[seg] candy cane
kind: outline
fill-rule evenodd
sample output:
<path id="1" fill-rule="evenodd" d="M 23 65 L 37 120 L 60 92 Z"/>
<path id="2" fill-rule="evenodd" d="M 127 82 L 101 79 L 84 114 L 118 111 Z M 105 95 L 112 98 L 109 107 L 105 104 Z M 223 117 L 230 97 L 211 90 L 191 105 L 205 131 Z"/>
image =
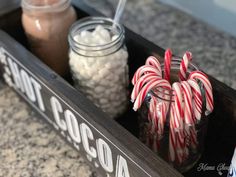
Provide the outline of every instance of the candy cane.
<path id="1" fill-rule="evenodd" d="M 174 119 L 174 104 L 171 104 L 170 114 L 169 127 L 169 155 L 170 161 L 174 162 L 175 161 L 175 157 L 176 141 L 175 130 L 174 121 L 175 117 Z"/>
<path id="2" fill-rule="evenodd" d="M 189 79 L 193 79 L 200 80 L 204 87 L 204 89 L 206 94 L 205 98 L 206 96 L 206 109 L 207 109 L 205 113 L 205 115 L 207 115 L 212 112 L 214 107 L 213 104 L 214 104 L 213 102 L 213 98 L 212 87 L 210 81 L 209 82 L 208 78 L 203 72 L 199 71 L 194 71 L 190 73 L 189 78 Z"/>
<path id="3" fill-rule="evenodd" d="M 173 82 L 172 89 L 173 89 L 175 94 L 174 99 L 174 108 L 173 106 L 174 112 L 174 118 L 176 134 L 176 154 L 177 160 L 180 164 L 181 163 L 183 162 L 185 146 L 184 139 L 184 135 L 183 118 L 183 99 L 181 91 L 181 84 L 177 82 L 175 82 L 174 84 Z"/>
<path id="4" fill-rule="evenodd" d="M 159 72 L 160 73 L 159 77 L 162 77 L 162 73 L 161 66 L 158 60 L 158 59 L 153 56 L 149 56 L 151 57 L 148 57 L 145 63 L 146 65 L 150 65 L 155 67 Z"/>
<path id="5" fill-rule="evenodd" d="M 152 130 L 153 132 L 154 130 L 155 135 L 153 147 L 153 149 L 159 149 L 160 143 L 160 141 L 163 135 L 164 131 L 164 127 L 166 119 L 167 109 L 168 109 L 167 104 L 168 103 L 162 102 L 158 102 L 156 97 L 155 96 L 151 96 L 151 98 L 149 108 L 149 115 L 150 113 L 149 120 L 150 118 L 152 119 L 151 121 L 153 125 Z"/>
<path id="6" fill-rule="evenodd" d="M 170 73 L 171 67 L 172 53 L 170 49 L 168 49 L 165 51 L 164 64 L 164 79 L 165 79 L 170 82 Z"/>
<path id="7" fill-rule="evenodd" d="M 193 98 L 194 99 L 193 104 L 193 109 L 194 115 L 197 120 L 200 120 L 201 119 L 202 107 L 202 97 L 200 88 L 196 80 L 190 79 L 187 80 L 187 81 L 191 87 L 192 88 Z"/>
<path id="8" fill-rule="evenodd" d="M 180 65 L 179 78 L 181 81 L 185 81 L 187 78 L 186 74 L 187 72 L 189 61 L 193 60 L 192 59 L 192 53 L 187 51 L 184 55 Z"/>
<path id="9" fill-rule="evenodd" d="M 144 85 L 149 82 L 157 78 L 161 78 L 155 74 L 157 73 L 148 73 L 146 74 L 139 78 L 139 79 L 134 86 L 134 87 L 131 94 L 131 100 L 133 103 L 136 98 L 138 94 L 143 86 Z"/>
<path id="10" fill-rule="evenodd" d="M 150 122 L 152 118 L 156 116 L 154 114 L 157 112 L 155 111 L 156 105 L 156 101 L 155 97 L 151 95 L 149 106 L 148 114 L 148 116 L 149 114 L 148 119 Z"/>
<path id="11" fill-rule="evenodd" d="M 167 101 L 162 100 L 161 104 L 160 113 L 160 117 L 158 123 L 158 134 L 161 135 L 164 133 L 164 127 L 166 120 L 166 118 L 170 102 L 169 99 L 170 101 L 170 96 L 169 94 L 170 90 L 164 89 L 163 92 L 164 92 L 163 95 L 159 96 L 162 98 L 166 100 L 169 100 Z"/>
<path id="12" fill-rule="evenodd" d="M 158 113 L 156 109 L 158 109 L 160 109 L 156 107 L 158 107 L 158 105 L 156 101 L 153 101 L 154 104 L 153 105 L 154 109 L 151 113 L 151 120 L 150 121 L 152 125 L 151 130 L 152 133 L 156 133 L 158 129 L 158 121 L 159 117 Z M 155 100 L 155 98 L 152 99 Z"/>
<path id="13" fill-rule="evenodd" d="M 183 150 L 184 144 L 184 137 L 183 132 L 179 131 L 181 130 L 176 131 L 177 129 L 175 127 L 175 119 L 176 119 L 174 115 L 176 114 L 176 111 L 174 103 L 172 103 L 171 106 L 170 113 L 169 136 L 169 153 L 170 159 L 172 162 L 176 160 L 180 163 L 184 162 L 183 161 L 184 153 L 184 148 Z"/>
<path id="14" fill-rule="evenodd" d="M 183 103 L 182 99 L 183 100 L 181 91 L 181 87 L 180 83 L 176 82 L 174 84 L 173 82 L 172 89 L 173 89 L 175 93 L 174 100 L 175 118 L 175 126 L 176 126 L 175 128 L 179 129 L 183 129 Z"/>
<path id="15" fill-rule="evenodd" d="M 182 80 L 181 84 L 183 92 L 184 102 L 184 120 L 187 125 L 190 126 L 194 125 L 195 121 L 194 123 L 193 117 L 192 114 L 193 116 L 192 110 L 193 112 L 192 107 L 192 93 L 191 88 L 188 83 L 189 82 L 183 81 Z"/>
<path id="16" fill-rule="evenodd" d="M 163 79 L 158 79 L 158 78 L 154 80 L 153 81 L 148 83 L 144 86 L 143 87 L 137 97 L 134 103 L 133 109 L 135 110 L 133 111 L 137 111 L 138 107 L 139 109 L 146 96 L 148 92 L 154 88 L 155 87 L 163 87 L 171 89 L 169 88 L 171 88 L 169 82 Z"/>
<path id="17" fill-rule="evenodd" d="M 157 133 L 158 125 L 158 121 L 159 117 L 157 113 L 158 102 L 156 98 L 153 96 L 151 96 L 149 107 L 148 115 L 149 123 L 150 123 L 149 130 L 148 129 L 150 138 L 149 136 L 148 140 L 149 138 L 149 147 L 155 152 L 157 152 L 160 147 L 160 143 L 159 141 L 160 139 L 158 134 Z"/>
<path id="18" fill-rule="evenodd" d="M 159 135 L 161 136 L 164 132 L 164 127 L 166 119 L 167 111 L 168 110 L 167 103 L 163 102 L 162 102 L 160 106 L 160 116 L 158 122 L 158 135 Z"/>
<path id="19" fill-rule="evenodd" d="M 157 76 L 160 76 L 161 75 L 159 71 L 154 67 L 149 65 L 144 65 L 139 68 L 138 69 L 135 73 L 132 79 L 132 84 L 135 85 L 136 83 L 144 73 L 156 73 Z"/>

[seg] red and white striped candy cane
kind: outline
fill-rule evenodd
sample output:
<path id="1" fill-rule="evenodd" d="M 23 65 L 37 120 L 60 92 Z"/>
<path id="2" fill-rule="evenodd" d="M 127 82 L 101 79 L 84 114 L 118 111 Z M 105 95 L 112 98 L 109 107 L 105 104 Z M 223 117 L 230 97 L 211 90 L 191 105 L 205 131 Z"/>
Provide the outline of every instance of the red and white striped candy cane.
<path id="1" fill-rule="evenodd" d="M 159 71 L 153 66 L 148 65 L 144 65 L 140 67 L 139 67 L 135 73 L 132 79 L 132 84 L 135 85 L 136 83 L 140 78 L 143 74 L 152 73 L 156 73 L 157 76 L 160 76 L 161 75 Z"/>
<path id="2" fill-rule="evenodd" d="M 170 159 L 172 162 L 176 160 L 178 163 L 182 163 L 184 158 L 184 144 L 185 146 L 184 142 L 184 138 L 183 131 L 178 130 L 175 128 L 174 121 L 175 117 L 174 115 L 176 110 L 174 104 L 171 105 L 170 116 L 170 122 L 169 139 L 169 153 Z"/>
<path id="3" fill-rule="evenodd" d="M 184 122 L 183 119 L 184 115 L 183 104 L 183 100 L 182 93 L 181 84 L 177 82 L 174 82 L 172 86 L 172 90 L 173 90 L 175 94 L 174 99 L 174 118 L 176 134 L 176 153 L 177 161 L 180 163 L 182 163 L 184 158 L 185 146 L 184 126 Z"/>
<path id="4" fill-rule="evenodd" d="M 145 64 L 148 65 L 154 66 L 159 72 L 161 74 L 158 76 L 162 77 L 162 73 L 161 66 L 158 60 L 158 59 L 153 56 L 149 56 L 151 57 L 148 57 Z"/>
<path id="5" fill-rule="evenodd" d="M 168 107 L 167 103 L 163 102 L 162 102 L 160 106 L 160 116 L 158 120 L 158 135 L 162 136 L 164 132 L 164 127 L 166 119 L 168 108 Z"/>
<path id="6" fill-rule="evenodd" d="M 156 92 L 157 96 L 159 94 L 157 93 L 161 94 L 160 97 L 161 98 L 163 98 L 161 104 L 160 113 L 160 117 L 158 123 L 158 134 L 161 135 L 164 133 L 164 127 L 166 120 L 167 113 L 169 108 L 170 100 L 170 93 L 171 91 L 166 89 L 162 89 L 162 92 L 160 92 Z M 163 91 L 163 95 L 162 93 Z"/>
<path id="7" fill-rule="evenodd" d="M 155 138 L 156 138 L 153 143 L 153 149 L 158 149 L 160 145 L 160 141 L 162 138 L 164 131 L 164 127 L 166 119 L 167 109 L 168 109 L 167 104 L 167 103 L 162 100 L 159 103 L 158 98 L 154 97 L 156 96 L 151 96 L 150 105 L 150 114 L 152 114 L 151 118 L 155 120 L 152 121 L 153 127 L 153 131 L 155 131 Z M 163 90 L 166 91 L 168 90 Z"/>
<path id="8" fill-rule="evenodd" d="M 181 163 L 183 162 L 184 152 L 184 138 L 183 131 L 177 130 L 175 127 L 175 119 L 176 119 L 174 115 L 176 114 L 175 111 L 176 111 L 174 103 L 172 103 L 171 106 L 170 114 L 169 135 L 169 156 L 171 161 L 174 162 L 176 159 L 177 161 L 177 162 Z"/>
<path id="9" fill-rule="evenodd" d="M 134 86 L 134 87 L 131 94 L 131 100 L 133 103 L 136 98 L 142 87 L 147 83 L 157 78 L 161 78 L 155 74 L 157 73 L 148 73 L 144 75 L 139 78 L 139 79 Z"/>
<path id="10" fill-rule="evenodd" d="M 134 111 L 138 111 L 136 110 L 139 109 L 143 102 L 148 92 L 152 90 L 153 88 L 158 87 L 171 88 L 169 82 L 163 79 L 160 79 L 158 78 L 154 80 L 153 81 L 148 83 L 144 86 L 143 86 L 134 103 L 133 107 Z"/>
<path id="11" fill-rule="evenodd" d="M 172 90 L 173 90 L 175 94 L 174 99 L 174 103 L 175 115 L 174 113 L 175 120 L 174 120 L 176 128 L 175 126 L 175 128 L 179 129 L 183 129 L 183 99 L 181 89 L 181 84 L 177 82 L 174 82 L 172 86 Z"/>
<path id="12" fill-rule="evenodd" d="M 189 61 L 193 60 L 192 59 L 192 53 L 187 51 L 186 51 L 184 55 L 180 65 L 179 78 L 181 81 L 185 81 L 187 78 L 186 74 L 187 72 Z"/>
<path id="13" fill-rule="evenodd" d="M 149 130 L 149 142 L 150 146 L 154 152 L 157 152 L 160 146 L 160 141 L 159 143 L 160 138 L 158 134 L 157 135 L 158 125 L 158 121 L 159 117 L 158 113 L 159 105 L 157 104 L 161 104 L 160 102 L 158 103 L 157 99 L 153 96 L 151 96 L 149 108 L 148 115 L 148 117 L 150 125 L 148 132 Z"/>
<path id="14" fill-rule="evenodd" d="M 197 81 L 192 79 L 188 79 L 187 81 L 191 87 L 193 95 L 193 100 L 194 98 L 193 105 L 193 109 L 194 115 L 197 120 L 200 120 L 201 119 L 202 107 L 202 97 L 200 87 L 197 82 Z"/>
<path id="15" fill-rule="evenodd" d="M 214 107 L 213 98 L 212 87 L 210 81 L 209 82 L 207 75 L 200 71 L 194 71 L 190 73 L 189 78 L 190 79 L 200 80 L 204 87 L 206 98 L 206 109 L 207 109 L 205 113 L 205 115 L 207 115 L 212 112 Z"/>
<path id="16" fill-rule="evenodd" d="M 170 49 L 168 49 L 165 51 L 164 62 L 164 79 L 165 79 L 170 82 L 170 73 L 171 67 L 172 53 Z"/>
<path id="17" fill-rule="evenodd" d="M 150 116 L 151 120 L 150 121 L 152 125 L 151 128 L 151 130 L 150 130 L 153 134 L 157 132 L 158 128 L 158 121 L 159 117 L 158 112 L 160 110 L 156 110 L 159 109 L 159 105 L 158 105 L 157 101 L 153 101 L 153 105 L 151 106 L 155 107 L 152 109 L 154 109 L 151 113 L 150 111 L 151 115 L 151 118 Z M 155 98 L 152 99 L 155 100 Z"/>
<path id="18" fill-rule="evenodd" d="M 171 162 L 174 162 L 176 157 L 175 153 L 176 145 L 175 127 L 174 122 L 174 104 L 171 104 L 170 113 L 169 128 L 169 158 Z"/>
<path id="19" fill-rule="evenodd" d="M 155 97 L 151 95 L 149 106 L 148 113 L 148 121 L 150 122 L 153 117 L 154 117 L 154 113 L 157 113 L 155 111 L 156 105 L 156 101 Z"/>
<path id="20" fill-rule="evenodd" d="M 184 120 L 185 124 L 187 124 L 189 126 L 194 126 L 195 122 L 193 118 L 193 114 L 192 97 L 192 93 L 191 88 L 187 81 L 182 81 L 181 84 L 183 92 L 184 102 Z"/>

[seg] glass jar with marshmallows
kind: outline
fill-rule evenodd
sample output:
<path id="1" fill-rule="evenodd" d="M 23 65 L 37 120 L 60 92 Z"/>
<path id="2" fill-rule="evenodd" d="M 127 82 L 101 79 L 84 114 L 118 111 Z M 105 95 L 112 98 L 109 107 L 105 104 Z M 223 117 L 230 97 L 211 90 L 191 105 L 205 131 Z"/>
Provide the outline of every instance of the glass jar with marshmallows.
<path id="1" fill-rule="evenodd" d="M 69 35 L 70 52 L 69 53 L 69 63 L 73 78 L 75 87 L 83 92 L 95 105 L 99 107 L 112 118 L 116 118 L 120 115 L 125 112 L 128 104 L 127 90 L 128 84 L 128 67 L 127 63 L 128 59 L 128 53 L 124 41 L 125 38 L 124 33 L 124 29 L 122 25 L 114 23 L 112 19 L 101 17 L 87 17 L 78 21 L 72 25 Z"/>

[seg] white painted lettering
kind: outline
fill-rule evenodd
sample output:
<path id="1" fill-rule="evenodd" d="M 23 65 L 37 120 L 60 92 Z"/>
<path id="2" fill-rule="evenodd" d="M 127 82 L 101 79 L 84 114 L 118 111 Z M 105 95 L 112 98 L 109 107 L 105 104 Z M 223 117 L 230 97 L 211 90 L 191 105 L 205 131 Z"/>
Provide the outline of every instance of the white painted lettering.
<path id="1" fill-rule="evenodd" d="M 27 97 L 33 102 L 37 101 L 36 100 L 36 99 L 33 88 L 31 82 L 29 75 L 22 69 L 21 68 L 20 72 L 23 83 Z"/>
<path id="2" fill-rule="evenodd" d="M 63 111 L 62 107 L 60 103 L 56 97 L 52 96 L 50 99 L 51 107 L 52 107 L 53 115 L 58 126 L 64 131 L 68 130 L 67 129 L 67 128 L 66 124 L 64 120 L 60 119 L 60 113 L 63 113 Z"/>
<path id="3" fill-rule="evenodd" d="M 110 148 L 108 144 L 103 140 L 99 138 L 96 142 L 97 146 L 98 156 L 99 161 L 101 165 L 106 171 L 110 173 L 113 172 L 113 166 L 112 153 Z"/>
<path id="4" fill-rule="evenodd" d="M 98 157 L 97 156 L 97 154 L 95 148 L 91 147 L 90 147 L 89 143 L 89 139 L 92 140 L 94 140 L 93 134 L 90 128 L 84 123 L 82 123 L 80 127 L 81 131 L 82 141 L 84 148 L 87 153 L 94 158 Z"/>
<path id="5" fill-rule="evenodd" d="M 11 70 L 12 76 L 13 74 L 14 83 L 18 89 L 19 88 L 24 94 L 25 92 L 24 87 L 21 79 L 19 69 L 16 63 L 14 63 L 8 56 L 7 58 L 9 65 L 9 66 Z"/>
<path id="6" fill-rule="evenodd" d="M 42 89 L 40 84 L 33 78 L 31 76 L 31 81 L 34 87 L 35 92 L 39 108 L 43 111 L 45 111 L 45 108 L 41 93 L 41 89 Z"/>
<path id="7" fill-rule="evenodd" d="M 116 176 L 114 177 L 130 177 L 130 176 L 127 163 L 125 159 L 121 156 L 119 155 L 117 159 L 116 172 Z"/>
<path id="8" fill-rule="evenodd" d="M 78 122 L 75 116 L 70 110 L 66 110 L 64 114 L 65 115 L 65 119 L 66 121 L 69 134 L 71 137 L 76 143 L 80 143 L 81 141 L 80 133 L 79 128 Z"/>

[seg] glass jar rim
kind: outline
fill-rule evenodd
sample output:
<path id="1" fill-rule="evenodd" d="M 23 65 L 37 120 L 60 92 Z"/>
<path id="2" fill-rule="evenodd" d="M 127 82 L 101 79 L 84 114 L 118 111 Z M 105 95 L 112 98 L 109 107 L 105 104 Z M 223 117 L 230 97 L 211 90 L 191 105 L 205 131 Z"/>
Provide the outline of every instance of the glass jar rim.
<path id="1" fill-rule="evenodd" d="M 166 101 L 173 101 L 173 97 L 175 96 L 175 92 L 172 88 L 170 89 L 165 88 L 161 87 L 158 87 L 153 89 L 150 92 L 150 94 L 156 97 L 158 97 L 163 100 Z M 182 60 L 181 57 L 174 56 L 172 59 L 171 64 L 171 66 L 176 66 L 176 65 L 180 66 Z M 189 71 L 191 67 L 194 71 L 199 71 L 199 69 L 195 63 L 191 61 L 190 61 L 188 65 L 188 71 Z M 163 63 L 162 61 L 161 66 L 162 72 L 164 69 L 164 61 Z M 175 69 L 179 69 L 179 67 L 174 67 Z M 159 94 L 163 94 L 162 95 L 160 98 Z M 171 99 L 166 99 L 166 97 L 168 97 Z M 165 91 L 169 91 L 166 93 L 167 92 L 163 92 L 163 90 Z M 172 67 L 171 67 L 172 69 L 174 68 Z M 155 91 L 153 90 L 155 89 Z"/>
<path id="2" fill-rule="evenodd" d="M 31 0 L 22 0 L 21 5 L 21 6 L 23 10 L 34 11 L 52 12 L 57 12 L 62 11 L 69 7 L 71 3 L 71 0 L 59 0 L 58 2 L 51 4 L 37 5 L 32 3 Z"/>
<path id="3" fill-rule="evenodd" d="M 182 60 L 182 58 L 177 56 L 173 56 L 171 61 L 171 65 L 178 64 L 176 65 L 180 65 Z M 198 66 L 196 65 L 197 64 L 191 61 L 189 61 L 188 68 L 189 71 L 189 67 L 190 67 L 197 71 L 198 70 L 199 70 Z M 162 62 L 161 65 L 162 71 L 164 68 L 164 62 Z"/>
<path id="4" fill-rule="evenodd" d="M 86 47 L 86 50 L 89 51 L 95 52 L 98 51 L 102 50 L 106 50 L 120 43 L 124 37 L 125 31 L 123 25 L 122 25 L 119 23 L 114 22 L 114 20 L 110 18 L 104 17 L 97 17 L 94 16 L 90 17 L 85 17 L 79 20 L 72 25 L 69 31 L 69 37 L 68 35 L 69 43 L 76 49 L 84 50 L 83 47 Z M 74 39 L 75 34 L 80 34 L 77 32 L 85 26 L 93 25 L 93 24 L 97 23 L 101 25 L 105 23 L 106 22 L 107 22 L 114 26 L 119 31 L 118 35 L 116 39 L 110 42 L 105 44 L 95 45 L 89 45 L 82 43 L 81 43 Z M 73 46 L 72 44 L 73 42 Z"/>

